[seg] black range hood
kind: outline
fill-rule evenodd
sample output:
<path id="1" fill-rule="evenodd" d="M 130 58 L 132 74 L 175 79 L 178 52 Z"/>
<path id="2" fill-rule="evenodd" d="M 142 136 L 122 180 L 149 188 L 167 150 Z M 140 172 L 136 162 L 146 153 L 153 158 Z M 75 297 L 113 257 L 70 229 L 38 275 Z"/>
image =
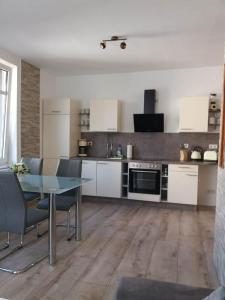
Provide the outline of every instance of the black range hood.
<path id="1" fill-rule="evenodd" d="M 145 90 L 144 93 L 144 114 L 134 114 L 134 131 L 137 132 L 164 132 L 164 114 L 160 113 L 161 114 L 155 113 L 156 93 L 156 89 L 151 89 L 153 90 Z"/>

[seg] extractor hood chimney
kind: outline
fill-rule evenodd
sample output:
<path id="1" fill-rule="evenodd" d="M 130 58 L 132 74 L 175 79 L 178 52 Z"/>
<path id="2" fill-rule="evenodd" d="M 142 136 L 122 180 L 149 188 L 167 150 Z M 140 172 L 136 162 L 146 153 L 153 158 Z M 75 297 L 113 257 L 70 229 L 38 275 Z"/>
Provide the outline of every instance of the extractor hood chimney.
<path id="1" fill-rule="evenodd" d="M 156 91 L 155 89 L 151 89 L 149 90 L 145 90 L 144 93 L 144 114 L 154 114 L 155 112 L 156 95 Z"/>

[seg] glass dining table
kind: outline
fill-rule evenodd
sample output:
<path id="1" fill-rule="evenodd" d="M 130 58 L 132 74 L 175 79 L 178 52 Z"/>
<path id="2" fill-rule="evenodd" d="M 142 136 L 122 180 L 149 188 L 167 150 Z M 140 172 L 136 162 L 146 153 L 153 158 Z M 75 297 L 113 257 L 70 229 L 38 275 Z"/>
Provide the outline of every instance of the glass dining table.
<path id="1" fill-rule="evenodd" d="M 49 196 L 49 244 L 49 264 L 52 265 L 56 263 L 56 209 L 55 196 L 74 189 L 76 192 L 76 217 L 76 222 L 75 227 L 76 232 L 75 236 L 76 240 L 81 240 L 81 231 L 82 227 L 81 216 L 81 191 L 82 185 L 91 180 L 90 179 L 86 179 L 74 177 L 43 176 L 41 175 L 19 175 L 18 177 L 21 187 L 24 192 L 34 192 L 42 194 L 48 194 Z M 74 195 L 75 198 L 75 192 Z"/>

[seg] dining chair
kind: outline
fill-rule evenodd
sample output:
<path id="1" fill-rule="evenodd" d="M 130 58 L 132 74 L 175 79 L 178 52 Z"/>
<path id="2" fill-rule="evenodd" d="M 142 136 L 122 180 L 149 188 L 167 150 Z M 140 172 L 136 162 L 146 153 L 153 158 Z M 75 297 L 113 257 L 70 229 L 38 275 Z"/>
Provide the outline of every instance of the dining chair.
<path id="1" fill-rule="evenodd" d="M 33 175 L 40 175 L 42 174 L 43 164 L 43 159 L 41 158 L 28 157 L 24 157 L 23 156 L 22 161 L 29 170 L 30 174 Z M 26 201 L 27 202 L 35 200 L 39 200 L 40 199 L 40 195 L 39 193 L 25 192 L 24 193 L 24 197 Z"/>
<path id="2" fill-rule="evenodd" d="M 39 227 L 38 225 L 49 218 L 48 212 L 34 208 L 27 208 L 25 198 L 16 174 L 12 172 L 0 172 L 0 231 L 8 233 L 8 238 L 6 243 L 1 247 L 1 250 L 9 248 L 10 244 L 10 234 L 12 233 L 20 235 L 20 244 L 16 247 L 4 257 L 0 258 L 0 261 L 4 259 L 11 254 L 23 247 L 23 242 L 24 236 L 28 231 L 30 227 L 36 226 L 38 234 Z M 31 265 L 27 266 L 22 270 L 6 269 L 0 266 L 0 270 L 6 271 L 14 274 L 23 272 L 32 265 L 40 261 L 40 257 L 38 261 L 34 261 Z"/>
<path id="3" fill-rule="evenodd" d="M 72 225 L 70 223 L 71 208 L 75 205 L 78 198 L 77 191 L 78 190 L 74 189 L 59 195 L 56 195 L 55 199 L 56 205 L 56 210 L 58 211 L 62 211 L 67 212 L 67 221 L 66 225 L 62 224 L 58 224 L 57 226 L 60 226 L 67 227 L 67 240 L 70 241 L 71 239 L 75 234 L 70 235 L 70 231 L 71 227 L 76 229 L 76 225 Z M 81 177 L 81 169 L 82 161 L 78 159 L 61 159 L 58 166 L 56 176 L 65 177 Z M 49 208 L 49 203 L 47 199 L 42 199 L 44 200 L 39 201 L 37 205 L 38 210 L 39 209 L 43 209 L 48 210 Z M 76 209 L 75 211 L 75 224 L 76 224 Z"/>

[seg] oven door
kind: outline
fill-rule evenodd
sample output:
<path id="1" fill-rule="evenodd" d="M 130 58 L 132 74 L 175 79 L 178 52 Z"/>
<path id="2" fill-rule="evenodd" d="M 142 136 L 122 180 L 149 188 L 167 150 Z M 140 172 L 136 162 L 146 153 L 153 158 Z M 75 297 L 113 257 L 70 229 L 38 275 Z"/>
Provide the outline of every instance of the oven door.
<path id="1" fill-rule="evenodd" d="M 133 169 L 129 169 L 129 193 L 144 194 L 160 195 L 160 170 L 139 169 L 135 169 L 131 168 Z"/>

